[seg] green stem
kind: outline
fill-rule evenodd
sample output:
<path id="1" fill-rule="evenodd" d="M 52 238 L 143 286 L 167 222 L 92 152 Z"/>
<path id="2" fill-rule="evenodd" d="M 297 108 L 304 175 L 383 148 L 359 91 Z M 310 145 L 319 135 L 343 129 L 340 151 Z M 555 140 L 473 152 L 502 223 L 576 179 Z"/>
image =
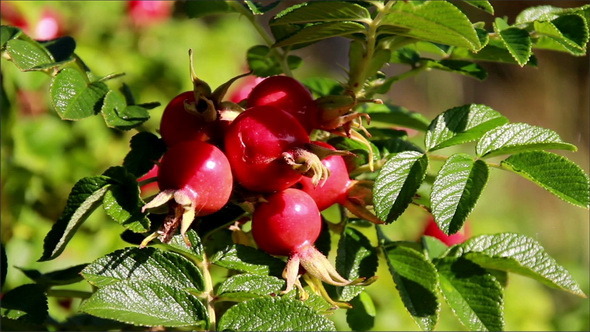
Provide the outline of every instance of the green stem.
<path id="1" fill-rule="evenodd" d="M 203 260 L 199 262 L 196 262 L 203 274 L 204 284 L 205 289 L 203 294 L 205 298 L 207 311 L 208 311 L 209 320 L 208 331 L 216 331 L 216 314 L 214 306 L 214 292 L 212 278 L 209 270 L 210 264 L 206 255 L 207 254 L 203 254 Z"/>
<path id="2" fill-rule="evenodd" d="M 255 15 L 250 12 L 238 1 L 228 1 L 229 5 L 236 9 L 239 13 L 247 18 L 258 33 L 262 38 L 271 51 L 279 61 L 282 70 L 287 76 L 294 77 L 288 65 L 287 58 L 287 52 L 283 52 L 278 48 L 273 48 L 274 40 L 268 33 L 257 19 Z"/>
<path id="3" fill-rule="evenodd" d="M 53 289 L 49 289 L 51 290 L 47 290 L 47 296 L 57 297 L 72 298 L 78 298 L 85 299 L 90 297 L 90 296 L 94 293 L 85 291 L 69 290 L 65 290 L 59 289 L 57 290 Z"/>

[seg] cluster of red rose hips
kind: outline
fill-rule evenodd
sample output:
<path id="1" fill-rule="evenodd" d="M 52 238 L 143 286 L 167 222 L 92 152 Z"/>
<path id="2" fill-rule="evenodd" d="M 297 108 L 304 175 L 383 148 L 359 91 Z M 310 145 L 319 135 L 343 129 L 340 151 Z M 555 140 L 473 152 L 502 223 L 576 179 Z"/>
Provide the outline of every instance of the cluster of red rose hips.
<path id="1" fill-rule="evenodd" d="M 364 207 L 370 199 L 370 190 L 358 181 L 350 179 L 343 156 L 351 153 L 339 151 L 323 141 L 310 141 L 310 132 L 315 129 L 326 129 L 328 124 L 336 132 L 353 131 L 350 121 L 362 117 L 345 112 L 322 109 L 309 91 L 298 80 L 285 76 L 272 76 L 258 82 L 239 104 L 223 100 L 229 86 L 237 77 L 213 91 L 193 74 L 194 90 L 181 93 L 170 101 L 162 115 L 159 132 L 168 149 L 152 172 L 156 177 L 160 192 L 144 206 L 145 210 L 167 205 L 168 212 L 159 231 L 147 237 L 141 247 L 157 237 L 163 242 L 168 242 L 179 227 L 183 237 L 195 218 L 217 212 L 231 200 L 246 207 L 252 214 L 252 236 L 258 248 L 270 254 L 289 257 L 283 276 L 287 281 L 286 293 L 296 286 L 301 289 L 299 279 L 300 266 L 304 268 L 309 282 L 323 281 L 330 284 L 341 286 L 366 282 L 362 277 L 351 282 L 339 275 L 326 258 L 314 246 L 322 227 L 321 211 L 337 203 L 344 205 L 352 212 L 366 219 L 381 222 Z"/>

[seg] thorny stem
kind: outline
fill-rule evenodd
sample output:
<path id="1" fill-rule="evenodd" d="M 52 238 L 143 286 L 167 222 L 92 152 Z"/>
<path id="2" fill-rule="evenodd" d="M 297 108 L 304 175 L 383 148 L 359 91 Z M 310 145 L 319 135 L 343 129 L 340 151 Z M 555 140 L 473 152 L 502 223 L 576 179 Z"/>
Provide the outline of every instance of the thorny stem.
<path id="1" fill-rule="evenodd" d="M 273 39 L 264 28 L 257 19 L 256 16 L 251 13 L 238 1 L 229 1 L 228 3 L 241 14 L 247 18 L 251 23 L 258 33 L 263 39 L 267 45 L 274 54 L 279 61 L 281 68 L 286 75 L 293 78 L 293 75 L 288 65 L 287 60 L 287 53 L 282 51 L 278 48 L 273 48 L 274 41 Z"/>

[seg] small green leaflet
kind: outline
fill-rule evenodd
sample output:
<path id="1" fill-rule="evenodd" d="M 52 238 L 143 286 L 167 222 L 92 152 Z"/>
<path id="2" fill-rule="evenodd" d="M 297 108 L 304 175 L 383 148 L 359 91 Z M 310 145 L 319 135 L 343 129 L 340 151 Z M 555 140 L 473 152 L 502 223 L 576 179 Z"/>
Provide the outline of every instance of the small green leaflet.
<path id="1" fill-rule="evenodd" d="M 371 19 L 369 11 L 364 7 L 355 3 L 340 1 L 330 1 L 328 2 L 305 2 L 291 7 L 277 14 L 270 22 L 271 25 L 292 24 L 302 24 L 316 22 L 332 22 L 353 21 L 366 22 Z"/>
<path id="2" fill-rule="evenodd" d="M 532 42 L 528 32 L 525 30 L 515 27 L 508 27 L 505 21 L 500 18 L 496 18 L 494 25 L 494 30 L 501 38 L 501 39 L 508 50 L 513 57 L 521 67 L 527 63 L 532 54 Z"/>
<path id="3" fill-rule="evenodd" d="M 451 72 L 460 74 L 481 80 L 485 80 L 488 75 L 486 70 L 480 65 L 470 61 L 458 60 L 447 59 L 439 60 L 433 60 L 429 59 L 425 61 L 425 65 L 429 68 Z"/>
<path id="4" fill-rule="evenodd" d="M 437 272 L 434 266 L 426 257 L 416 250 L 390 242 L 383 246 L 384 253 L 389 269 L 405 307 L 419 327 L 423 330 L 432 330 L 438 321 L 440 306 L 437 296 L 438 286 L 438 281 Z"/>
<path id="5" fill-rule="evenodd" d="M 447 234 L 453 234 L 460 230 L 468 216 L 474 207 L 488 179 L 488 167 L 486 163 L 480 160 L 475 160 L 470 156 L 466 154 L 454 154 L 447 160 L 438 173 L 432 186 L 431 201 L 431 205 L 432 213 L 439 228 Z"/>
<path id="6" fill-rule="evenodd" d="M 585 55 L 589 38 L 589 34 L 588 27 L 584 18 L 579 15 L 563 15 L 565 16 L 560 16 L 549 22 L 545 21 L 534 21 L 534 28 L 540 35 L 549 39 L 558 44 L 566 51 L 574 55 L 579 56 Z M 538 45 L 542 48 L 545 46 L 541 40 Z"/>
<path id="7" fill-rule="evenodd" d="M 252 46 L 247 52 L 246 57 L 249 67 L 253 72 L 254 75 L 262 77 L 283 74 L 283 70 L 279 61 L 280 61 L 274 50 L 271 50 L 268 46 L 262 45 Z M 297 68 L 301 65 L 302 61 L 300 57 L 293 55 L 289 55 L 287 58 L 287 64 L 289 69 L 293 70 Z"/>
<path id="8" fill-rule="evenodd" d="M 35 282 L 43 287 L 47 287 L 59 285 L 66 285 L 75 283 L 84 280 L 80 274 L 80 273 L 88 264 L 82 264 L 63 269 L 45 273 L 42 273 L 37 270 L 19 268 L 24 274 Z"/>
<path id="9" fill-rule="evenodd" d="M 74 185 L 66 203 L 63 213 L 51 229 L 45 238 L 43 254 L 39 261 L 46 261 L 56 258 L 64 250 L 66 245 L 80 226 L 101 202 L 102 198 L 110 187 L 108 176 L 96 176 L 81 179 Z"/>
<path id="10" fill-rule="evenodd" d="M 463 106 L 452 108 L 438 115 L 430 124 L 425 136 L 425 145 L 428 150 L 431 151 L 454 145 L 460 144 L 476 140 L 483 136 L 487 131 L 504 124 L 509 121 L 498 112 L 485 105 L 477 104 L 469 104 Z"/>
<path id="11" fill-rule="evenodd" d="M 9 40 L 17 38 L 22 34 L 22 31 L 18 28 L 11 26 L 5 25 L 1 25 L 0 28 L 0 45 L 1 51 L 5 51 L 6 44 Z"/>
<path id="12" fill-rule="evenodd" d="M 405 210 L 411 202 L 414 196 L 421 184 L 425 176 L 428 164 L 428 159 L 426 155 L 415 151 L 405 151 L 393 155 L 386 161 L 375 181 L 374 190 L 374 204 L 377 215 L 380 219 L 390 223 L 396 220 Z"/>
<path id="13" fill-rule="evenodd" d="M 47 298 L 42 287 L 35 284 L 26 284 L 15 288 L 5 293 L 2 299 L 0 312 L 3 319 L 2 320 L 3 330 L 6 329 L 5 325 L 7 325 L 4 319 L 5 318 L 27 324 L 43 324 L 48 317 L 48 307 Z"/>
<path id="14" fill-rule="evenodd" d="M 129 130 L 141 124 L 149 119 L 149 114 L 146 108 L 136 105 L 127 105 L 125 97 L 121 92 L 110 90 L 106 95 L 101 109 L 101 113 L 107 126 L 111 128 L 116 128 L 122 130 Z"/>
<path id="15" fill-rule="evenodd" d="M 12 62 L 22 71 L 28 71 L 54 63 L 54 60 L 49 52 L 37 42 L 31 39 L 27 40 L 19 39 L 11 39 L 6 42 L 6 51 Z"/>
<path id="16" fill-rule="evenodd" d="M 101 102 L 109 90 L 105 83 L 99 81 L 93 82 L 89 82 L 84 73 L 73 68 L 63 68 L 52 80 L 50 86 L 50 94 L 52 104 L 60 117 L 65 120 L 78 120 L 95 114 L 100 110 Z"/>
<path id="17" fill-rule="evenodd" d="M 411 3 L 399 1 L 395 4 L 381 23 L 378 33 L 383 34 L 395 34 L 452 46 L 464 47 L 473 50 L 479 50 L 482 46 L 473 26 L 466 15 L 462 13 L 459 9 L 449 2 L 443 1 L 430 1 L 417 5 Z"/>
<path id="18" fill-rule="evenodd" d="M 334 323 L 324 316 L 318 313 L 299 300 L 284 297 L 266 297 L 258 298 L 242 302 L 230 308 L 221 318 L 218 325 L 218 330 L 237 331 L 336 331 Z"/>
<path id="19" fill-rule="evenodd" d="M 568 202 L 581 207 L 586 208 L 590 208 L 590 187 L 588 175 L 577 165 L 573 162 L 566 158 L 546 151 L 533 151 L 516 154 L 509 157 L 501 162 L 502 167 L 510 170 L 536 183 L 560 198 Z"/>
<path id="20" fill-rule="evenodd" d="M 183 326 L 203 326 L 208 320 L 207 312 L 204 306 L 196 296 L 174 285 L 169 284 L 168 280 L 126 280 L 114 283 L 98 289 L 92 296 L 80 305 L 79 310 L 98 317 L 115 320 L 141 326 L 166 326 L 170 327 Z"/>
<path id="21" fill-rule="evenodd" d="M 524 123 L 511 123 L 495 128 L 485 133 L 478 142 L 476 146 L 476 154 L 481 157 L 485 158 L 505 154 L 528 151 L 552 149 L 559 149 L 573 151 L 577 150 L 576 146 L 562 141 L 558 134 L 551 130 Z"/>
<path id="22" fill-rule="evenodd" d="M 216 295 L 225 300 L 230 300 L 239 301 L 262 296 L 278 295 L 285 286 L 285 281 L 276 277 L 251 274 L 239 274 L 231 276 L 221 283 L 217 290 Z"/>
<path id="23" fill-rule="evenodd" d="M 424 131 L 428 128 L 429 120 L 420 113 L 412 111 L 400 106 L 384 103 L 386 104 L 366 104 L 361 111 L 370 115 L 372 124 L 378 124 L 382 123 L 388 125 L 395 125 Z"/>
<path id="24" fill-rule="evenodd" d="M 482 10 L 490 14 L 494 14 L 494 9 L 493 7 L 488 0 L 462 0 L 466 3 Z"/>
<path id="25" fill-rule="evenodd" d="M 178 234 L 174 235 L 169 243 L 164 244 L 173 250 L 181 253 L 184 255 L 188 255 L 193 257 L 200 261 L 202 261 L 204 257 L 204 249 L 201 240 L 198 235 L 194 230 L 190 229 L 186 233 L 187 238 L 188 238 L 191 245 L 192 246 L 188 247 L 182 235 Z"/>
<path id="26" fill-rule="evenodd" d="M 503 310 L 503 296 L 501 286 L 495 278 L 484 269 L 464 258 L 447 258 L 434 260 L 439 274 L 440 288 L 445 299 L 451 309 L 456 316 L 467 329 L 473 331 L 502 331 L 504 327 Z"/>
<path id="27" fill-rule="evenodd" d="M 375 305 L 370 295 L 366 292 L 362 292 L 350 301 L 352 308 L 346 310 L 346 320 L 348 324 L 353 331 L 367 331 L 373 328 L 375 320 L 376 312 Z"/>
<path id="28" fill-rule="evenodd" d="M 177 253 L 164 251 L 151 247 L 141 248 L 132 247 L 124 249 L 120 249 L 98 259 L 86 267 L 82 272 L 83 277 L 90 283 L 98 287 L 103 287 L 124 280 L 146 281 L 149 280 L 164 282 L 175 286 L 182 289 L 191 289 L 200 292 L 204 290 L 204 282 L 201 272 L 193 263 L 183 256 Z"/>
<path id="29" fill-rule="evenodd" d="M 216 253 L 212 256 L 210 261 L 214 264 L 222 267 L 248 273 L 281 276 L 286 263 L 281 260 L 254 248 L 242 245 L 236 244 L 227 247 L 223 250 Z"/>
<path id="30" fill-rule="evenodd" d="M 333 37 L 344 36 L 349 36 L 355 33 L 361 33 L 365 31 L 365 26 L 362 24 L 354 22 L 329 22 L 325 23 L 319 23 L 307 25 L 295 33 L 277 41 L 272 47 L 283 47 L 298 44 L 315 42 Z"/>
<path id="31" fill-rule="evenodd" d="M 346 227 L 339 240 L 336 261 L 336 269 L 345 279 L 352 280 L 361 277 L 369 278 L 374 276 L 377 270 L 378 262 L 377 250 L 371 244 L 368 238 L 359 231 L 351 227 Z M 335 287 L 338 294 L 338 300 L 346 302 L 351 300 L 363 291 L 364 286 L 345 286 L 343 287 Z"/>
<path id="32" fill-rule="evenodd" d="M 471 238 L 460 246 L 463 251 L 463 256 L 481 266 L 490 269 L 496 269 L 519 274 L 530 277 L 551 287 L 561 289 L 582 297 L 586 297 L 579 286 L 568 272 L 546 253 L 544 249 L 538 242 L 533 239 L 521 234 L 511 233 L 501 233 L 490 235 L 482 235 Z"/>
<path id="33" fill-rule="evenodd" d="M 127 170 L 130 173 L 136 177 L 140 177 L 148 172 L 161 157 L 166 149 L 165 143 L 154 134 L 147 132 L 139 132 L 130 139 L 130 150 L 124 159 L 123 165 Z"/>

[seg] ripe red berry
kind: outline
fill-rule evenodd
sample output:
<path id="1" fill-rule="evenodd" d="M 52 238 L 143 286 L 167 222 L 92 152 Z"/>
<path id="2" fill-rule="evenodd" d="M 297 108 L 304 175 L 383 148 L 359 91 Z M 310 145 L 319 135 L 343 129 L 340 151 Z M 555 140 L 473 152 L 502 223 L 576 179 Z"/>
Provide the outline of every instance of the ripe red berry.
<path id="1" fill-rule="evenodd" d="M 160 206 L 170 201 L 170 211 L 160 232 L 164 243 L 168 241 L 177 227 L 181 226 L 181 235 L 185 233 L 195 217 L 209 215 L 221 209 L 228 201 L 231 195 L 233 187 L 233 179 L 229 163 L 223 152 L 211 144 L 199 141 L 183 141 L 169 148 L 163 156 L 158 171 L 158 185 L 162 191 L 151 201 L 143 207 L 143 210 Z M 148 241 L 159 235 L 153 235 L 141 245 L 146 245 Z"/>
<path id="2" fill-rule="evenodd" d="M 317 109 L 313 97 L 307 88 L 297 80 L 293 78 L 285 76 L 270 76 L 262 81 L 252 89 L 247 99 L 249 107 L 266 105 L 281 109 L 294 116 L 301 124 L 308 133 L 316 126 Z"/>
<path id="3" fill-rule="evenodd" d="M 292 115 L 284 111 L 268 106 L 256 106 L 248 109 L 236 117 L 227 130 L 225 137 L 225 151 L 233 170 L 236 180 L 246 189 L 257 192 L 270 192 L 283 190 L 291 186 L 301 179 L 302 174 L 313 176 L 316 182 L 327 175 L 318 157 L 305 149 L 306 145 L 310 143 L 308 134 Z"/>
<path id="4" fill-rule="evenodd" d="M 466 222 L 462 230 L 454 234 L 448 235 L 443 232 L 436 223 L 433 217 L 429 216 L 427 219 L 425 227 L 423 233 L 423 235 L 431 236 L 437 238 L 448 246 L 450 246 L 463 243 L 469 236 L 470 231 L 469 226 Z"/>
<path id="5" fill-rule="evenodd" d="M 296 253 L 302 247 L 308 245 L 312 245 L 317 239 L 320 233 L 322 223 L 320 213 L 312 198 L 303 191 L 291 188 L 276 193 L 267 198 L 267 202 L 261 203 L 256 207 L 253 215 L 252 232 L 254 239 L 260 248 L 266 252 L 273 255 L 289 256 Z"/>
<path id="6" fill-rule="evenodd" d="M 159 191 L 157 180 L 157 176 L 159 168 L 158 164 L 154 164 L 154 166 L 145 174 L 137 179 L 138 183 L 140 183 L 140 190 L 143 197 L 146 197 L 150 195 Z M 152 180 L 149 183 L 141 184 L 143 181 L 147 181 Z"/>

